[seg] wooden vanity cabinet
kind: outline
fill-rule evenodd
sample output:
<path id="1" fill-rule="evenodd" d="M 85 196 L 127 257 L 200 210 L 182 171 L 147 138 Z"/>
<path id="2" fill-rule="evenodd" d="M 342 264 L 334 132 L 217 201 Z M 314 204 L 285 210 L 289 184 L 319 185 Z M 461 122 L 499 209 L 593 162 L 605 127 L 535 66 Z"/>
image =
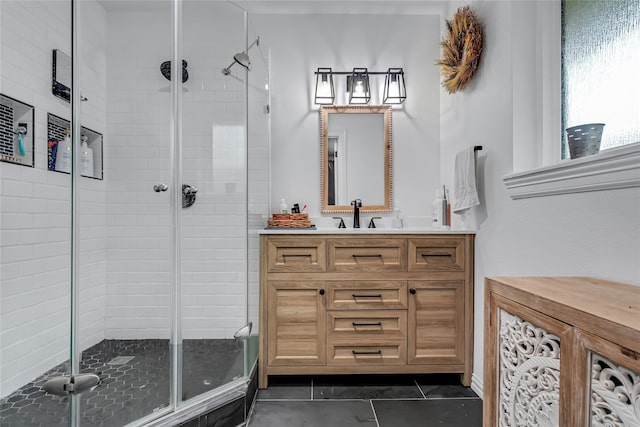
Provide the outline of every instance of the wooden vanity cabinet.
<path id="1" fill-rule="evenodd" d="M 460 373 L 463 385 L 470 385 L 472 368 L 473 294 L 473 234 L 399 234 L 335 235 L 285 234 L 261 235 L 261 276 L 259 387 L 266 388 L 269 375 L 301 375 L 379 373 Z"/>
<path id="2" fill-rule="evenodd" d="M 506 277 L 502 278 L 487 278 L 485 282 L 485 329 L 483 427 L 529 425 L 542 425 L 576 427 L 593 426 L 640 426 L 640 414 L 637 407 L 640 396 L 640 287 L 583 277 Z"/>
<path id="3" fill-rule="evenodd" d="M 326 312 L 322 295 L 324 283 L 315 281 L 274 281 L 269 283 L 267 294 L 267 304 L 270 308 L 267 313 L 267 334 L 269 338 L 267 359 L 269 365 L 323 365 L 325 361 L 325 338 Z"/>

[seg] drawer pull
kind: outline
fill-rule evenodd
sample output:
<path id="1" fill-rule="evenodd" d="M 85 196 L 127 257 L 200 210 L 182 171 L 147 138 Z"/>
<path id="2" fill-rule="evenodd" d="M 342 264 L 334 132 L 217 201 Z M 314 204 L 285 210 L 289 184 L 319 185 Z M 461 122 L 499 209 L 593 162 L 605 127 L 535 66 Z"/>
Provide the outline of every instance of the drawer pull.
<path id="1" fill-rule="evenodd" d="M 360 355 L 382 355 L 382 351 L 381 350 L 371 351 L 360 351 L 352 350 L 352 354 L 355 356 Z"/>
<path id="2" fill-rule="evenodd" d="M 382 327 L 382 323 L 380 322 L 352 322 L 352 324 L 354 327 L 371 326 L 377 326 Z"/>
<path id="3" fill-rule="evenodd" d="M 382 299 L 382 294 L 352 294 L 352 296 L 354 299 L 363 298 L 378 298 Z"/>
<path id="4" fill-rule="evenodd" d="M 441 254 L 437 253 L 431 254 L 422 253 L 421 256 L 424 257 L 449 257 L 452 255 L 450 254 Z"/>
<path id="5" fill-rule="evenodd" d="M 283 254 L 282 256 L 283 258 L 292 257 L 307 257 L 311 258 L 313 256 L 310 254 Z"/>
<path id="6" fill-rule="evenodd" d="M 409 292 L 413 295 L 415 295 L 417 291 L 415 290 L 417 289 L 411 288 L 410 288 Z"/>
<path id="7" fill-rule="evenodd" d="M 319 289 L 319 294 L 321 295 L 325 295 L 325 290 L 323 289 Z"/>
<path id="8" fill-rule="evenodd" d="M 352 254 L 352 257 L 355 258 L 383 258 L 383 255 L 381 254 Z"/>

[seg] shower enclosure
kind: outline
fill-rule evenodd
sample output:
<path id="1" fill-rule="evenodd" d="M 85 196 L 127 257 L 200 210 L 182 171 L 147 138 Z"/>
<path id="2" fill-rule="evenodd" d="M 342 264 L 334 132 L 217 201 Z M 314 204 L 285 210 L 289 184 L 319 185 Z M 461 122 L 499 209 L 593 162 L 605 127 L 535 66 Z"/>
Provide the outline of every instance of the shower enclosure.
<path id="1" fill-rule="evenodd" d="M 79 426 L 174 425 L 245 396 L 257 360 L 258 308 L 258 230 L 269 212 L 269 55 L 253 28 L 247 12 L 231 2 L 184 0 L 117 1 L 113 0 L 1 0 L 0 5 L 0 214 L 0 426 Z M 229 66 L 236 56 L 249 64 Z"/>

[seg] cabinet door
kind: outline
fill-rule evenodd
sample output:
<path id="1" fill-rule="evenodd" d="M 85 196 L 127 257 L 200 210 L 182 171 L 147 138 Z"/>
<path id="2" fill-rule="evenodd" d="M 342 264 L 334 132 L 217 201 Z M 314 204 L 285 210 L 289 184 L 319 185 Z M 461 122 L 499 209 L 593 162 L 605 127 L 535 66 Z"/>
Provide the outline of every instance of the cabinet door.
<path id="1" fill-rule="evenodd" d="M 485 342 L 485 369 L 484 426 L 528 426 L 532 425 L 565 426 L 574 425 L 569 404 L 572 399 L 571 383 L 573 370 L 571 365 L 573 357 L 572 348 L 574 340 L 571 326 L 533 310 L 491 293 L 491 309 L 488 320 L 490 327 Z"/>
<path id="2" fill-rule="evenodd" d="M 409 281 L 408 339 L 408 364 L 464 364 L 464 281 Z"/>
<path id="3" fill-rule="evenodd" d="M 267 348 L 269 365 L 325 365 L 326 314 L 323 282 L 306 282 L 285 281 L 281 282 L 268 282 L 267 330 L 268 336 Z"/>
<path id="4" fill-rule="evenodd" d="M 601 426 L 640 426 L 640 415 L 638 403 L 640 402 L 640 354 L 634 350 L 624 347 L 578 329 L 577 334 L 581 355 L 575 359 L 577 368 L 576 375 L 577 383 L 585 388 L 578 388 L 579 396 L 576 403 L 588 405 L 579 411 L 585 418 L 577 420 L 576 425 Z M 624 345 L 638 345 L 630 340 Z M 586 378 L 587 373 L 591 374 Z"/>

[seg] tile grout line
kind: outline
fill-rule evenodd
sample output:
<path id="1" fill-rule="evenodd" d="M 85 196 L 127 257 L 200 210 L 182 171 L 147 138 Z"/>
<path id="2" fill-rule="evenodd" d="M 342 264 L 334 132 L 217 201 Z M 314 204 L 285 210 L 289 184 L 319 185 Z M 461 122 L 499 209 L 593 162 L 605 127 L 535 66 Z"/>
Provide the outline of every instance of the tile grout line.
<path id="1" fill-rule="evenodd" d="M 376 423 L 376 427 L 380 427 L 380 426 L 375 409 L 374 404 L 373 406 L 373 401 L 374 400 L 370 399 L 370 404 L 374 417 L 374 419 Z"/>
<path id="2" fill-rule="evenodd" d="M 418 381 L 414 378 L 413 380 L 414 382 L 424 399 L 428 399 L 427 398 L 426 396 L 417 382 Z"/>

